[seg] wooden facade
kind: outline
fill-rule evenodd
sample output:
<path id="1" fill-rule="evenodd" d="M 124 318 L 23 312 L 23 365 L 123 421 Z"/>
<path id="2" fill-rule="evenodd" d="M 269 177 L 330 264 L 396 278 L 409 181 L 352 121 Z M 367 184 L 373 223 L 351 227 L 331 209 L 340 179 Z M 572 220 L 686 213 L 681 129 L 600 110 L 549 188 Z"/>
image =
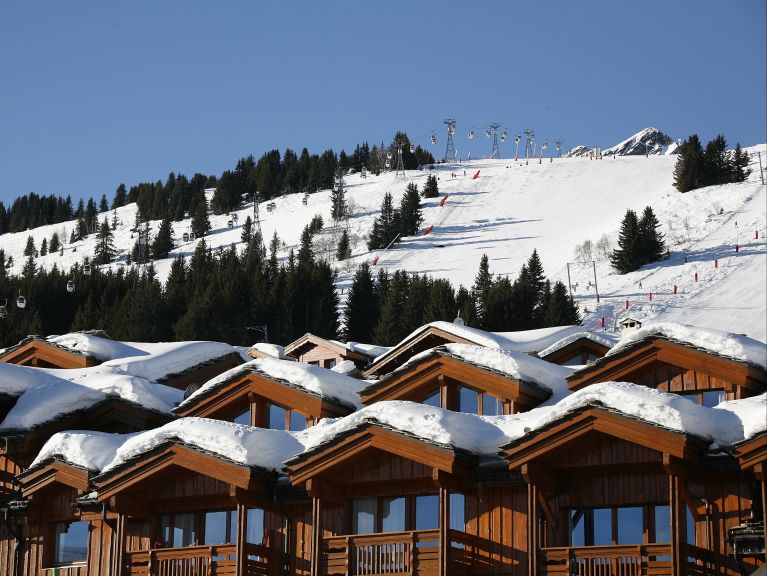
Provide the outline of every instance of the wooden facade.
<path id="1" fill-rule="evenodd" d="M 0 361 L 12 364 L 44 368 L 54 368 L 63 369 L 84 368 L 97 365 L 102 362 L 92 356 L 83 354 L 51 343 L 37 337 L 30 337 L 16 345 L 6 349 L 4 353 L 0 355 Z"/>
<path id="2" fill-rule="evenodd" d="M 437 348 L 434 352 L 416 362 L 386 376 L 376 383 L 363 390 L 361 396 L 364 404 L 369 405 L 382 400 L 406 400 L 419 402 L 439 394 L 439 407 L 459 411 L 459 388 L 468 386 L 480 396 L 477 403 L 478 413 L 487 415 L 511 414 L 528 410 L 538 406 L 550 396 L 551 392 L 533 383 L 513 378 L 507 375 L 470 363 Z"/>
<path id="3" fill-rule="evenodd" d="M 322 418 L 344 416 L 354 411 L 354 407 L 318 395 L 268 375 L 255 369 L 243 370 L 209 392 L 197 396 L 174 411 L 179 417 L 196 416 L 232 421 L 240 415 L 249 412 L 248 425 L 260 427 L 270 427 L 269 416 L 269 405 L 276 405 L 285 410 L 285 426 L 281 429 L 290 429 L 291 417 L 296 413 L 305 418 L 306 426 L 312 426 Z"/>
<path id="4" fill-rule="evenodd" d="M 575 391 L 594 383 L 610 381 L 625 381 L 683 395 L 690 395 L 701 404 L 701 395 L 708 391 L 720 391 L 728 401 L 757 395 L 767 390 L 767 371 L 756 365 L 720 356 L 694 347 L 657 336 L 653 336 L 642 340 L 614 354 L 606 356 L 575 372 L 567 378 L 569 390 Z"/>
<path id="5" fill-rule="evenodd" d="M 353 362 L 358 370 L 364 370 L 372 359 L 369 355 L 348 349 L 344 344 L 328 340 L 312 334 L 307 333 L 285 347 L 285 354 L 302 363 L 316 365 L 326 368 L 332 368 L 344 361 L 349 360 Z"/>

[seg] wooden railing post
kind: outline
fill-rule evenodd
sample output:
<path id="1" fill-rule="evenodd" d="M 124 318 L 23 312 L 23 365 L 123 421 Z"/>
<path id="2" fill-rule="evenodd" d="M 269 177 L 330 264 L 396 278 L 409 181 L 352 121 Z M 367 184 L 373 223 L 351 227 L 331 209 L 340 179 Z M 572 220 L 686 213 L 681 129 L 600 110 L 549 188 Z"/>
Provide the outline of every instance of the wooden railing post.
<path id="1" fill-rule="evenodd" d="M 345 560 L 345 572 L 346 576 L 352 576 L 352 566 L 356 564 L 356 556 L 355 552 L 352 548 L 351 537 L 346 535 L 345 542 L 346 549 Z M 355 554 L 355 558 L 351 559 L 353 554 Z"/>
<path id="2" fill-rule="evenodd" d="M 416 569 L 415 562 L 416 564 L 415 556 L 415 552 L 417 545 L 415 532 L 411 532 L 411 537 L 409 555 L 410 572 L 411 576 L 416 573 Z"/>

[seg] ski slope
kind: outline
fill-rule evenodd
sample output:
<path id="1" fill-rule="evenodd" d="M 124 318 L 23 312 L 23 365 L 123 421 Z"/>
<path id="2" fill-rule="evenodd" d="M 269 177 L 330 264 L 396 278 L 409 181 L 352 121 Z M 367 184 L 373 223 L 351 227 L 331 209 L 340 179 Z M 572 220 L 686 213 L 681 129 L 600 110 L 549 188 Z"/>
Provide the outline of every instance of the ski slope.
<path id="1" fill-rule="evenodd" d="M 522 160 L 480 160 L 435 166 L 434 170 L 407 171 L 405 180 L 390 172 L 375 176 L 348 175 L 344 180 L 352 217 L 335 227 L 330 220 L 330 191 L 312 193 L 304 206 L 302 193 L 274 198 L 276 208 L 269 213 L 264 202 L 259 207 L 261 227 L 266 244 L 276 231 L 281 241 L 280 258 L 297 246 L 303 227 L 318 213 L 325 221 L 325 227 L 315 240 L 316 252 L 332 261 L 341 227 L 348 227 L 353 249 L 352 260 L 336 263 L 342 302 L 357 264 L 379 257 L 375 268 L 397 269 L 451 279 L 455 287 L 472 285 L 482 254 L 488 254 L 491 272 L 514 278 L 533 250 L 538 249 L 547 277 L 568 283 L 568 262 L 571 286 L 588 328 L 611 330 L 623 318 L 671 320 L 740 333 L 767 342 L 765 223 L 767 219 L 767 190 L 759 181 L 756 151 L 760 149 L 764 163 L 767 145 L 750 148 L 753 172 L 747 182 L 706 188 L 681 195 L 673 186 L 674 155 L 605 157 L 601 160 L 574 158 Z M 661 223 L 671 257 L 627 275 L 616 274 L 603 257 L 592 254 L 596 264 L 576 262 L 575 247 L 586 239 L 595 243 L 606 234 L 615 246 L 620 223 L 628 207 L 640 214 L 650 204 Z M 437 175 L 441 198 L 423 200 L 423 229 L 433 226 L 431 234 L 404 238 L 388 251 L 367 251 L 366 238 L 386 191 L 391 192 L 397 205 L 408 182 L 415 182 L 421 189 L 430 173 Z M 62 239 L 68 240 L 74 221 L 0 237 L 0 245 L 13 259 L 12 273 L 20 274 L 27 235 L 32 235 L 37 247 L 56 230 Z M 204 239 L 212 249 L 234 245 L 242 251 L 241 226 L 254 209 L 251 203 L 238 211 L 238 226 L 228 228 L 229 215 L 211 216 L 212 232 Z M 96 234 L 72 245 L 67 243 L 63 254 L 38 257 L 38 266 L 67 268 L 93 254 Z M 130 229 L 135 223 L 135 204 L 116 210 L 120 222 L 114 238 L 121 257 L 111 267 L 121 267 L 135 240 Z M 191 256 L 198 241 L 181 242 L 182 233 L 190 230 L 190 220 L 173 223 L 177 245 L 172 255 Z M 165 280 L 173 258 L 155 262 L 160 279 Z M 599 291 L 599 302 L 594 287 L 594 270 Z M 159 226 L 159 220 L 150 224 L 154 233 Z M 445 194 L 449 196 L 441 208 L 438 203 Z"/>

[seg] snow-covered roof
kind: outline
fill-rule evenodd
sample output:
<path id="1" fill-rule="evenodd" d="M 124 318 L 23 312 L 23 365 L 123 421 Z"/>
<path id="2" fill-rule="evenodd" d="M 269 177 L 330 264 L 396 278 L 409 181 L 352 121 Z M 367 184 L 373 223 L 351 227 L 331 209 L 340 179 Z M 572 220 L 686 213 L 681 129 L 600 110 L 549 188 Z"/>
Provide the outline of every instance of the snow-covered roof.
<path id="1" fill-rule="evenodd" d="M 684 324 L 668 322 L 647 324 L 637 330 L 625 335 L 607 353 L 607 357 L 622 351 L 638 342 L 655 337 L 660 337 L 701 349 L 716 355 L 753 364 L 767 370 L 767 344 L 740 334 L 730 333 L 717 330 L 692 326 Z"/>
<path id="2" fill-rule="evenodd" d="M 573 370 L 551 363 L 525 353 L 465 344 L 448 343 L 425 351 L 415 355 L 404 364 L 368 388 L 378 386 L 411 367 L 430 357 L 441 355 L 453 357 L 465 362 L 519 381 L 527 382 L 550 391 L 558 397 L 563 396 L 567 391 L 565 379 Z"/>
<path id="3" fill-rule="evenodd" d="M 255 350 L 261 353 L 274 358 L 281 359 L 285 359 L 289 358 L 285 354 L 283 346 L 275 344 L 265 343 L 255 343 L 251 348 L 251 350 Z"/>
<path id="4" fill-rule="evenodd" d="M 420 327 L 411 333 L 393 348 L 375 359 L 375 363 L 384 358 L 392 351 L 431 328 L 435 328 L 483 347 L 524 352 L 537 352 L 568 335 L 583 330 L 578 326 L 562 326 L 515 332 L 490 332 L 479 329 L 444 321 L 435 321 Z"/>
<path id="5" fill-rule="evenodd" d="M 356 409 L 362 405 L 359 397 L 359 393 L 363 385 L 359 380 L 334 371 L 317 366 L 288 361 L 269 358 L 258 358 L 231 369 L 208 381 L 182 402 L 179 408 L 189 405 L 243 374 L 252 373 L 277 381 L 310 394 Z"/>
<path id="6" fill-rule="evenodd" d="M 372 344 L 360 343 L 351 341 L 346 343 L 334 340 L 329 340 L 333 343 L 345 348 L 350 351 L 365 355 L 371 359 L 373 359 L 384 354 L 389 351 L 392 347 L 382 346 Z"/>
<path id="7" fill-rule="evenodd" d="M 0 424 L 0 430 L 29 430 L 70 413 L 89 408 L 110 398 L 117 398 L 149 410 L 170 413 L 176 403 L 184 397 L 181 391 L 137 377 L 103 365 L 88 368 L 63 370 L 34 368 L 0 363 L 0 390 L 19 397 Z"/>
<path id="8" fill-rule="evenodd" d="M 148 353 L 125 343 L 112 340 L 94 333 L 84 332 L 75 332 L 57 336 L 48 336 L 45 341 L 64 349 L 103 361 L 133 356 L 144 355 Z"/>
<path id="9" fill-rule="evenodd" d="M 571 334 L 555 342 L 546 348 L 538 352 L 539 357 L 544 357 L 549 355 L 582 338 L 587 339 L 602 345 L 608 348 L 612 348 L 618 340 L 618 337 L 610 334 L 587 331 L 579 331 Z"/>
<path id="10" fill-rule="evenodd" d="M 318 424 L 300 432 L 264 429 L 202 418 L 182 418 L 150 431 L 127 435 L 110 435 L 89 431 L 63 432 L 52 437 L 35 460 L 39 463 L 53 456 L 94 471 L 108 472 L 169 441 L 178 441 L 233 462 L 273 470 L 280 470 L 285 463 L 327 445 L 342 435 L 368 423 L 377 424 L 446 448 L 463 450 L 478 455 L 495 456 L 502 446 L 519 439 L 584 408 L 596 406 L 669 430 L 691 435 L 708 442 L 712 450 L 731 446 L 766 430 L 767 394 L 743 400 L 725 402 L 713 408 L 698 405 L 684 397 L 629 383 L 607 382 L 589 386 L 553 404 L 512 415 L 486 417 L 456 412 L 408 401 L 386 401 L 376 403 L 342 418 L 321 420 Z"/>
<path id="11" fill-rule="evenodd" d="M 230 354 L 238 354 L 237 350 L 229 344 L 209 341 L 183 341 L 178 342 L 143 343 L 129 342 L 125 344 L 139 350 L 141 355 L 119 358 L 105 362 L 103 365 L 113 367 L 129 374 L 160 382 L 174 375 L 180 374 L 202 364 L 221 358 Z"/>

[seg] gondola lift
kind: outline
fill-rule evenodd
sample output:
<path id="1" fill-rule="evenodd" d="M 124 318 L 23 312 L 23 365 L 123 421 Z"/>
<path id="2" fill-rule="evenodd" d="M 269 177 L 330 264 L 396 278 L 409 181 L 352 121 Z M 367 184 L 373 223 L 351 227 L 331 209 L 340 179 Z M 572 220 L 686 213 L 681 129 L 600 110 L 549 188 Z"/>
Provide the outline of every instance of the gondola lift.
<path id="1" fill-rule="evenodd" d="M 25 308 L 27 304 L 26 299 L 23 295 L 19 295 L 16 301 L 16 304 L 19 309 L 23 309 Z"/>
<path id="2" fill-rule="evenodd" d="M 91 268 L 90 264 L 86 263 L 83 267 L 83 274 L 86 276 L 91 276 L 92 272 L 92 268 Z"/>
<path id="3" fill-rule="evenodd" d="M 411 144 L 410 147 L 410 153 L 414 153 L 415 151 L 415 146 Z"/>
<path id="4" fill-rule="evenodd" d="M 431 137 L 431 144 L 434 145 L 437 143 L 436 135 L 434 134 L 432 134 Z"/>
<path id="5" fill-rule="evenodd" d="M 66 289 L 68 293 L 72 293 L 75 292 L 75 285 L 74 281 L 70 279 L 66 284 Z"/>
<path id="6" fill-rule="evenodd" d="M 474 131 L 473 129 L 470 129 L 467 134 L 467 138 L 471 141 L 474 137 L 475 136 Z"/>
<path id="7" fill-rule="evenodd" d="M 491 131 L 488 129 L 487 128 L 484 132 L 485 136 L 488 138 L 490 138 L 491 134 Z"/>

